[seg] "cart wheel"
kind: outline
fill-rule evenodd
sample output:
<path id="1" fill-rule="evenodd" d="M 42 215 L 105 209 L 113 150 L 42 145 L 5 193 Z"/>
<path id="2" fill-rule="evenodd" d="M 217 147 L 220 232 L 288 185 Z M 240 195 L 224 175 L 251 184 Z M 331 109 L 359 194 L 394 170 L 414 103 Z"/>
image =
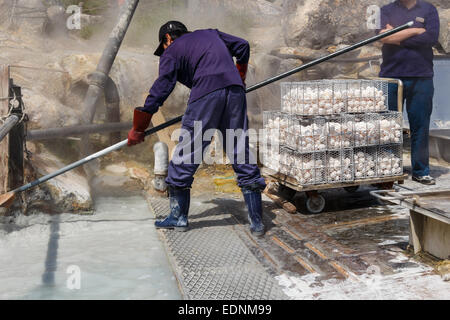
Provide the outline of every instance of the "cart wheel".
<path id="1" fill-rule="evenodd" d="M 317 194 L 317 195 L 310 196 L 307 198 L 306 205 L 307 209 L 310 213 L 317 214 L 321 213 L 324 210 L 326 202 L 324 197 L 321 195 Z"/>

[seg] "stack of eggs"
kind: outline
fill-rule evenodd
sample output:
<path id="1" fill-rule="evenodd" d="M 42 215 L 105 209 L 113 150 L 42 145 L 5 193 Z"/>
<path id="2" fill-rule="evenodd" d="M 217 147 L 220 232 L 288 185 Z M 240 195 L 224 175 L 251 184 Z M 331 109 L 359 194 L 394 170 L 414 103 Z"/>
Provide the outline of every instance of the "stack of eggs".
<path id="1" fill-rule="evenodd" d="M 300 185 L 309 185 L 322 183 L 326 182 L 325 171 L 325 153 L 301 154 L 286 148 L 282 148 L 280 160 L 280 172 L 297 180 Z"/>
<path id="2" fill-rule="evenodd" d="M 267 140 L 269 144 L 277 145 L 286 144 L 287 131 L 288 127 L 288 117 L 280 113 L 272 113 L 266 112 L 264 116 L 268 118 L 264 120 L 264 127 Z"/>
<path id="3" fill-rule="evenodd" d="M 384 115 L 381 115 L 380 126 L 380 144 L 388 144 L 392 143 L 394 144 L 398 144 L 402 143 L 403 132 L 402 123 L 402 118 L 400 113 L 388 113 Z"/>
<path id="4" fill-rule="evenodd" d="M 289 147 L 300 152 L 304 152 L 325 151 L 327 147 L 326 142 L 327 144 L 326 131 L 326 124 L 325 119 L 321 118 L 313 119 L 301 119 L 294 116 L 291 117 L 287 131 L 287 136 L 286 140 Z"/>
<path id="5" fill-rule="evenodd" d="M 294 114 L 306 116 L 339 114 L 340 113 L 345 112 L 345 101 L 343 92 L 335 93 L 333 95 L 333 90 L 330 88 L 323 89 L 307 86 L 305 87 L 301 86 L 297 87 L 294 85 L 293 87 L 287 90 L 283 97 L 283 111 Z"/>
<path id="6" fill-rule="evenodd" d="M 341 152 L 333 153 L 329 152 L 327 161 L 328 183 L 334 183 L 352 181 L 353 179 L 353 152 L 347 152 L 344 154 L 339 153 Z"/>
<path id="7" fill-rule="evenodd" d="M 277 172 L 280 171 L 280 162 L 281 154 L 280 156 L 279 148 L 273 148 L 273 146 L 269 145 L 264 149 L 262 163 L 267 167 Z"/>
<path id="8" fill-rule="evenodd" d="M 377 147 L 370 147 L 368 148 L 356 149 L 354 152 L 354 159 L 355 179 L 375 178 L 377 175 L 377 165 L 376 161 Z"/>
<path id="9" fill-rule="evenodd" d="M 376 114 L 366 114 L 366 115 L 355 117 L 354 136 L 354 142 L 356 147 L 362 146 L 379 145 L 380 131 L 379 116 Z"/>
<path id="10" fill-rule="evenodd" d="M 378 157 L 378 176 L 382 177 L 385 176 L 394 176 L 401 175 L 403 172 L 401 154 L 401 148 L 393 146 L 391 147 L 380 147 L 380 151 Z"/>
<path id="11" fill-rule="evenodd" d="M 347 112 L 352 113 L 377 112 L 379 112 L 387 110 L 385 103 L 386 101 L 383 91 L 373 86 L 368 86 L 365 88 L 352 88 L 347 91 L 348 103 Z"/>
<path id="12" fill-rule="evenodd" d="M 348 83 L 340 81 L 328 81 L 328 84 L 312 83 L 284 83 L 282 86 L 282 110 L 289 113 L 306 116 L 339 114 L 347 112 L 352 113 L 379 112 L 387 110 L 385 93 L 375 85 L 367 84 L 363 85 L 361 81 L 349 81 Z"/>
<path id="13" fill-rule="evenodd" d="M 264 123 L 269 144 L 275 144 L 281 147 L 279 155 L 274 152 L 267 152 L 267 167 L 278 168 L 282 174 L 295 178 L 302 185 L 329 183 L 350 182 L 355 180 L 401 175 L 403 171 L 402 164 L 402 114 L 397 112 L 387 112 L 387 93 L 388 85 L 387 81 L 357 80 L 323 80 L 319 81 L 282 84 L 282 112 L 271 112 L 271 117 L 266 122 L 266 112 Z M 391 147 L 399 150 L 387 152 L 384 150 Z"/>
<path id="14" fill-rule="evenodd" d="M 326 129 L 327 141 L 327 146 L 328 150 L 338 150 L 352 147 L 354 139 L 353 137 L 354 123 L 352 119 L 353 118 L 345 117 L 344 116 L 339 118 L 331 119 L 327 123 Z"/>

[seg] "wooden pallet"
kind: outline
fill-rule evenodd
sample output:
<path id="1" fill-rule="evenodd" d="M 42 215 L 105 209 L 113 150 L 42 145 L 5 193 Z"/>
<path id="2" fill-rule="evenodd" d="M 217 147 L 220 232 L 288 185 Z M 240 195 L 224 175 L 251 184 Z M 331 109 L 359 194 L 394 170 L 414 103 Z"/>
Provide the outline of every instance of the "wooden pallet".
<path id="1" fill-rule="evenodd" d="M 400 176 L 367 179 L 355 180 L 351 182 L 339 183 L 330 183 L 314 185 L 309 185 L 305 186 L 299 185 L 298 181 L 291 177 L 276 172 L 272 170 L 267 168 L 262 168 L 262 175 L 268 178 L 271 178 L 275 180 L 279 183 L 299 192 L 303 192 L 323 190 L 332 189 L 352 187 L 364 185 L 383 184 L 393 183 L 397 182 L 402 185 L 407 178 L 408 180 L 408 173 Z"/>

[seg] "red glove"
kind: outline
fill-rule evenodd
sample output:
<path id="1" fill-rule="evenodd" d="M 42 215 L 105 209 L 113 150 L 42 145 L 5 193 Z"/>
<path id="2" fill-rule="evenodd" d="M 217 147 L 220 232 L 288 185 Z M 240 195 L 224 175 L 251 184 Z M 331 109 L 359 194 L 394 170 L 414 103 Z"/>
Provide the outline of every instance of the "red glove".
<path id="1" fill-rule="evenodd" d="M 149 126 L 153 115 L 136 109 L 134 111 L 133 126 L 128 135 L 128 146 L 132 146 L 144 142 L 145 138 L 145 131 Z"/>
<path id="2" fill-rule="evenodd" d="M 245 82 L 248 68 L 248 64 L 241 64 L 237 63 L 236 66 L 239 72 L 244 85 L 246 85 Z"/>

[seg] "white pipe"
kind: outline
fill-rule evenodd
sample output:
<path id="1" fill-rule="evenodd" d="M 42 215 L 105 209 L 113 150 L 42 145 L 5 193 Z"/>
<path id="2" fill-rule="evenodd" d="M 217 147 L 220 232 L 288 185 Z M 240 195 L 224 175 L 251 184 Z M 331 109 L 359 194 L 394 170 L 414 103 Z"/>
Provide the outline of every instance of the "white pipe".
<path id="1" fill-rule="evenodd" d="M 166 176 L 168 172 L 168 146 L 163 142 L 159 142 L 154 145 L 153 149 L 155 158 L 154 170 L 154 174 L 157 175 L 161 175 Z"/>
<path id="2" fill-rule="evenodd" d="M 153 149 L 155 158 L 154 171 L 155 177 L 153 181 L 153 185 L 154 189 L 161 192 L 165 192 L 167 189 L 167 184 L 165 183 L 165 179 L 168 173 L 168 165 L 169 161 L 168 152 L 168 145 L 162 142 L 159 142 L 154 145 Z"/>

